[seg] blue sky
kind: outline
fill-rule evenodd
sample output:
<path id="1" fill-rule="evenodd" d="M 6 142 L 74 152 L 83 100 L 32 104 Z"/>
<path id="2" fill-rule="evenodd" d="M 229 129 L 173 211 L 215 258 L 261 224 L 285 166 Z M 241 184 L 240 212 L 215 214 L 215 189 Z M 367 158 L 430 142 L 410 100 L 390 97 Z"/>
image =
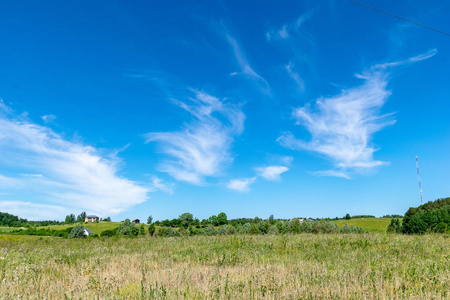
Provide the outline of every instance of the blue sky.
<path id="1" fill-rule="evenodd" d="M 83 211 L 116 220 L 152 216 L 156 219 L 175 218 L 183 212 L 190 212 L 201 219 L 223 211 L 230 217 L 332 217 L 350 214 L 402 214 L 411 206 L 420 205 L 415 159 L 418 154 L 425 202 L 449 196 L 450 142 L 450 72 L 450 37 L 345 0 L 301 1 L 216 1 L 3 1 L 0 5 L 0 151 L 0 210 L 31 219 L 64 219 L 65 215 Z M 443 1 L 385 1 L 365 0 L 364 3 L 443 31 L 450 31 L 448 16 L 450 4 Z"/>

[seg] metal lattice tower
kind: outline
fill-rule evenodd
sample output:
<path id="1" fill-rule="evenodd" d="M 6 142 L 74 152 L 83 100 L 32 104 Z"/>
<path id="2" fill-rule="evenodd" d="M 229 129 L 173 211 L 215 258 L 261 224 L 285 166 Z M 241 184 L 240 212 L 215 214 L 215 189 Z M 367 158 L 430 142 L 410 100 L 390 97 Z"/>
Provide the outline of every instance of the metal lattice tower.
<path id="1" fill-rule="evenodd" d="M 420 195 L 421 203 L 423 206 L 423 200 L 422 191 L 420 177 L 419 169 L 418 160 L 418 156 L 414 157 L 416 158 L 416 163 L 417 171 L 418 179 L 419 187 Z"/>

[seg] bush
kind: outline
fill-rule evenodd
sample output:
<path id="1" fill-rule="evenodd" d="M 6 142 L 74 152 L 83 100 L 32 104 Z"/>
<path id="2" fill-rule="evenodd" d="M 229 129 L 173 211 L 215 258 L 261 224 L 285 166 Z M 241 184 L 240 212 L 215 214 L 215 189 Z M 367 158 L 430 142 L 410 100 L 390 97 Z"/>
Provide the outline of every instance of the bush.
<path id="1" fill-rule="evenodd" d="M 400 226 L 400 221 L 397 217 L 397 219 L 392 219 L 390 224 L 387 229 L 387 233 L 401 233 L 402 231 L 401 224 Z"/>
<path id="2" fill-rule="evenodd" d="M 241 227 L 241 231 L 240 233 L 244 234 L 248 234 L 250 233 L 251 225 L 250 223 L 246 223 Z"/>
<path id="3" fill-rule="evenodd" d="M 155 232 L 155 225 L 152 223 L 148 228 L 148 232 L 151 237 Z"/>
<path id="4" fill-rule="evenodd" d="M 439 233 L 446 233 L 448 228 L 447 224 L 443 222 L 441 222 L 436 226 L 435 231 Z"/>
<path id="5" fill-rule="evenodd" d="M 268 234 L 271 235 L 277 235 L 279 234 L 279 230 L 277 226 L 276 225 L 272 225 L 269 229 Z"/>
<path id="6" fill-rule="evenodd" d="M 211 236 L 216 234 L 216 231 L 213 225 L 209 224 L 211 225 L 209 225 L 203 229 L 203 234 L 206 235 Z"/>
<path id="7" fill-rule="evenodd" d="M 83 225 L 76 225 L 70 232 L 68 238 L 81 238 L 85 237 L 84 230 L 85 229 Z"/>
<path id="8" fill-rule="evenodd" d="M 351 229 L 350 226 L 347 225 L 349 224 L 345 223 L 343 227 L 340 229 L 340 233 L 344 233 L 345 234 L 347 233 L 351 233 Z"/>
<path id="9" fill-rule="evenodd" d="M 114 236 L 116 235 L 119 227 L 116 227 L 116 228 L 109 230 L 102 231 L 100 234 L 101 237 L 106 236 L 110 236 L 108 237 Z"/>
<path id="10" fill-rule="evenodd" d="M 126 219 L 119 227 L 117 231 L 117 235 L 135 236 L 139 234 L 139 228 L 133 223 L 128 219 Z"/>
<path id="11" fill-rule="evenodd" d="M 228 225 L 227 228 L 227 234 L 230 235 L 235 234 L 236 232 L 236 230 L 234 226 L 232 225 Z"/>
<path id="12" fill-rule="evenodd" d="M 218 232 L 219 235 L 226 235 L 227 233 L 227 229 L 228 225 L 223 225 L 219 227 Z"/>

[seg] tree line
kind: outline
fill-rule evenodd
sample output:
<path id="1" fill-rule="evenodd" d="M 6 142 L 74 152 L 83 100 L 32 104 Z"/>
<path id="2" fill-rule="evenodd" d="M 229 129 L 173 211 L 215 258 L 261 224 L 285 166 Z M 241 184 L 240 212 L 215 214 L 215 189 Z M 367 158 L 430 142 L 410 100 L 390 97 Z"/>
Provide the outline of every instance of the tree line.
<path id="1" fill-rule="evenodd" d="M 391 233 L 417 234 L 432 233 L 432 232 L 439 233 L 447 233 L 450 225 L 450 197 L 435 200 L 416 207 L 410 207 L 403 217 L 402 225 L 399 219 L 392 219 L 387 231 Z"/>

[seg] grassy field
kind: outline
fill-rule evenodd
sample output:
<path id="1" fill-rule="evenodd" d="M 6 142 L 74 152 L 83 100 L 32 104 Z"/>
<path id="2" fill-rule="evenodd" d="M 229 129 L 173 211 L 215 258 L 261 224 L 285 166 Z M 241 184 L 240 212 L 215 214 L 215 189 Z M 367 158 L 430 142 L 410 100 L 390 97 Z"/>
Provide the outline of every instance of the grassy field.
<path id="1" fill-rule="evenodd" d="M 82 223 L 82 225 L 86 228 L 87 228 L 93 233 L 100 235 L 101 232 L 107 230 L 113 229 L 119 226 L 120 226 L 121 222 L 100 222 L 98 223 Z M 79 224 L 77 223 L 78 224 L 60 225 L 55 225 L 40 227 L 38 228 L 49 228 L 54 230 L 58 230 L 65 229 L 69 227 L 73 227 Z M 144 224 L 145 228 L 149 226 Z"/>
<path id="2" fill-rule="evenodd" d="M 73 239 L 59 239 L 51 238 L 27 240 L 0 239 L 0 295 L 7 299 L 246 299 L 450 299 L 450 239 L 449 235 L 408 236 L 379 234 L 359 235 L 327 235 L 301 234 L 278 236 L 233 236 L 162 238 L 147 237 L 133 238 Z"/>
<path id="3" fill-rule="evenodd" d="M 0 234 L 3 233 L 8 233 L 14 231 L 12 230 L 25 229 L 27 228 L 23 227 L 14 227 L 0 226 Z"/>
<path id="4" fill-rule="evenodd" d="M 386 233 L 386 231 L 392 219 L 388 218 L 361 218 L 361 219 L 339 220 L 334 221 L 339 227 L 343 227 L 346 222 L 349 226 L 353 226 L 355 225 L 360 227 L 369 232 L 376 233 Z"/>

